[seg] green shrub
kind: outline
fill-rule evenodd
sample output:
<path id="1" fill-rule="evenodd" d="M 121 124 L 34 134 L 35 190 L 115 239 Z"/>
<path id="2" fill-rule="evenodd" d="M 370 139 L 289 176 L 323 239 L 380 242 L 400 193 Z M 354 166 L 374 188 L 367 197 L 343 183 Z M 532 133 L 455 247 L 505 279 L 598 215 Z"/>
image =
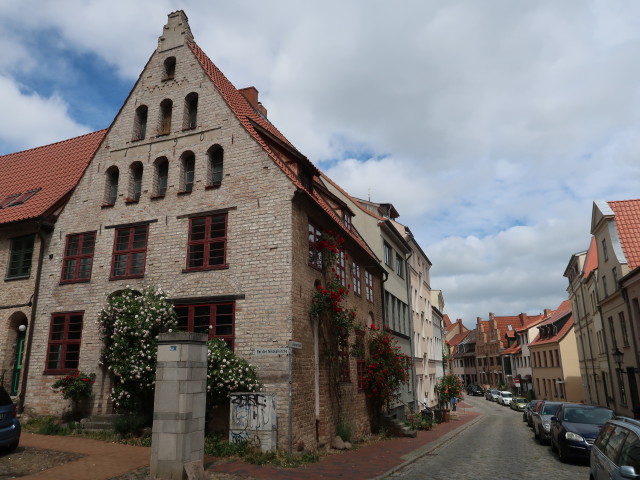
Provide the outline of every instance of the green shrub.
<path id="1" fill-rule="evenodd" d="M 248 443 L 229 443 L 225 436 L 218 434 L 213 434 L 205 436 L 205 445 L 204 450 L 207 455 L 219 457 L 226 457 L 243 456 L 248 449 Z"/>
<path id="2" fill-rule="evenodd" d="M 117 418 L 114 424 L 114 429 L 116 433 L 124 437 L 135 436 L 139 436 L 144 428 L 151 425 L 151 420 L 147 417 L 142 415 L 126 414 Z"/>
<path id="3" fill-rule="evenodd" d="M 252 449 L 244 456 L 244 460 L 250 463 L 260 465 L 268 465 L 285 468 L 295 468 L 308 463 L 316 463 L 319 459 L 319 454 L 312 452 L 305 452 L 299 455 L 291 455 L 282 450 L 275 450 L 264 452 L 257 449 Z"/>
<path id="4" fill-rule="evenodd" d="M 344 418 L 340 418 L 340 420 L 336 428 L 336 435 L 340 436 L 342 440 L 346 442 L 346 441 L 350 442 L 352 438 L 353 432 L 353 428 L 352 423 L 348 421 Z"/>

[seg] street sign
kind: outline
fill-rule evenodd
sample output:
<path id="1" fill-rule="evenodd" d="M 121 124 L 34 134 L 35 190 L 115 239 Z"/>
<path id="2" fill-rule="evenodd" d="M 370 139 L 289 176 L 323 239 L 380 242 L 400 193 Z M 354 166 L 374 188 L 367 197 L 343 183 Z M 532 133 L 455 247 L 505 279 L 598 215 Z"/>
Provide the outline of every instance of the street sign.
<path id="1" fill-rule="evenodd" d="M 518 385 L 520 384 L 520 379 L 515 379 L 514 382 L 517 386 Z"/>
<path id="2" fill-rule="evenodd" d="M 295 349 L 302 349 L 302 344 L 299 342 L 290 340 L 289 343 L 289 347 Z"/>
<path id="3" fill-rule="evenodd" d="M 282 347 L 284 348 L 256 348 L 253 352 L 257 355 L 267 355 L 284 354 L 288 354 L 290 353 L 290 349 L 286 347 Z"/>

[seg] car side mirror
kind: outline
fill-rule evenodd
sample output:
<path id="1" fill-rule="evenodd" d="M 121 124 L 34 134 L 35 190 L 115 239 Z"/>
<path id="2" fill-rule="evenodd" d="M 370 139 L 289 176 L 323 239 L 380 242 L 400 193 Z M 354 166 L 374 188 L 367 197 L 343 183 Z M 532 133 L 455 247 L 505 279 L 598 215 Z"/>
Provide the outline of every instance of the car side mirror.
<path id="1" fill-rule="evenodd" d="M 560 422 L 559 418 L 555 416 L 552 416 L 550 419 L 551 422 Z"/>
<path id="2" fill-rule="evenodd" d="M 636 473 L 635 468 L 631 466 L 625 465 L 626 466 L 621 466 L 619 471 L 621 476 L 621 477 L 631 479 L 640 479 L 640 475 Z"/>

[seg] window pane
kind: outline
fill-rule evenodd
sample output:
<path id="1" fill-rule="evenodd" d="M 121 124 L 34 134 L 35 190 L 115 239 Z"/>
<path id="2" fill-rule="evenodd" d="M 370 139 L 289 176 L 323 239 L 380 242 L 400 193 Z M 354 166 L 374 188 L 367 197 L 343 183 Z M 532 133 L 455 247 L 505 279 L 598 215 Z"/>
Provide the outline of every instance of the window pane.
<path id="1" fill-rule="evenodd" d="M 204 244 L 198 244 L 194 245 L 191 245 L 189 251 L 189 267 L 191 268 L 200 267 L 204 266 Z"/>
<path id="2" fill-rule="evenodd" d="M 72 236 L 68 238 L 67 250 L 65 254 L 67 256 L 74 256 L 78 254 L 79 238 L 79 236 Z"/>
<path id="3" fill-rule="evenodd" d="M 63 268 L 63 279 L 65 280 L 69 280 L 74 278 L 75 270 L 77 261 L 75 259 L 72 259 L 65 261 Z"/>
<path id="4" fill-rule="evenodd" d="M 82 326 L 82 316 L 76 315 L 72 315 L 69 320 L 68 335 L 68 340 L 78 340 L 81 338 Z"/>
<path id="5" fill-rule="evenodd" d="M 95 233 L 88 233 L 83 235 L 82 249 L 81 253 L 84 255 L 89 255 L 93 254 L 95 241 Z"/>
<path id="6" fill-rule="evenodd" d="M 47 360 L 47 369 L 58 369 L 59 364 L 61 356 L 61 352 L 62 346 L 60 345 L 50 345 L 49 350 L 49 354 Z"/>
<path id="7" fill-rule="evenodd" d="M 131 263 L 130 268 L 129 275 L 139 275 L 143 273 L 144 266 L 145 260 L 145 253 L 131 253 Z"/>
<path id="8" fill-rule="evenodd" d="M 66 349 L 66 353 L 65 357 L 64 366 L 65 369 L 76 369 L 78 365 L 79 361 L 79 356 L 80 344 L 68 344 Z"/>
<path id="9" fill-rule="evenodd" d="M 132 249 L 142 249 L 146 247 L 147 226 L 136 227 L 134 230 L 133 245 Z"/>
<path id="10" fill-rule="evenodd" d="M 92 262 L 92 258 L 82 258 L 80 261 L 78 276 L 79 279 L 85 279 L 90 278 L 91 268 Z M 75 259 L 74 262 L 75 264 Z"/>
<path id="11" fill-rule="evenodd" d="M 218 216 L 216 217 L 212 217 L 210 231 L 210 238 L 219 238 L 225 236 L 226 216 Z"/>
<path id="12" fill-rule="evenodd" d="M 125 254 L 123 255 L 116 255 L 114 259 L 114 267 L 113 276 L 124 276 L 126 273 L 127 257 L 129 256 Z"/>
<path id="13" fill-rule="evenodd" d="M 127 250 L 129 245 L 130 229 L 122 229 L 117 231 L 116 248 L 117 251 Z"/>
<path id="14" fill-rule="evenodd" d="M 198 218 L 196 219 L 192 219 L 191 224 L 191 241 L 203 240 L 205 237 L 205 228 L 206 218 Z"/>
<path id="15" fill-rule="evenodd" d="M 189 309 L 186 307 L 175 307 L 174 310 L 176 311 L 179 330 L 188 331 L 188 317 Z"/>
<path id="16" fill-rule="evenodd" d="M 224 265 L 224 258 L 225 242 L 214 242 L 210 244 L 209 259 L 209 265 Z"/>
<path id="17" fill-rule="evenodd" d="M 59 317 L 54 317 L 53 322 L 51 333 L 51 340 L 64 340 L 64 335 L 65 317 L 61 316 Z"/>
<path id="18" fill-rule="evenodd" d="M 193 328 L 194 332 L 199 333 L 204 333 L 209 334 L 210 318 L 211 307 L 207 305 L 208 306 L 196 306 L 194 309 Z"/>

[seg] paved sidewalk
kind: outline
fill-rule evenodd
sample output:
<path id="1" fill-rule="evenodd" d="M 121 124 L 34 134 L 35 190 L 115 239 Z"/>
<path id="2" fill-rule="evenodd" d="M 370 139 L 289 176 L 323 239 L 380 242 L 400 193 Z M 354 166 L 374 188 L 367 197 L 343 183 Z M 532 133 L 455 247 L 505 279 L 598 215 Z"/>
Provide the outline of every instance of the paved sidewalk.
<path id="1" fill-rule="evenodd" d="M 458 411 L 451 414 L 451 421 L 437 425 L 430 431 L 420 431 L 416 438 L 396 438 L 382 441 L 354 450 L 324 457 L 317 463 L 294 469 L 287 469 L 253 465 L 240 461 L 205 457 L 205 465 L 208 475 L 215 478 L 217 473 L 273 480 L 308 480 L 332 478 L 346 478 L 354 480 L 380 479 L 444 444 L 451 438 L 478 420 L 481 415 L 469 405 L 463 403 L 458 405 Z M 85 457 L 23 478 L 31 480 L 107 480 L 149 465 L 151 448 L 129 446 L 69 436 L 46 436 L 24 433 L 21 438 L 21 446 L 80 453 Z"/>

